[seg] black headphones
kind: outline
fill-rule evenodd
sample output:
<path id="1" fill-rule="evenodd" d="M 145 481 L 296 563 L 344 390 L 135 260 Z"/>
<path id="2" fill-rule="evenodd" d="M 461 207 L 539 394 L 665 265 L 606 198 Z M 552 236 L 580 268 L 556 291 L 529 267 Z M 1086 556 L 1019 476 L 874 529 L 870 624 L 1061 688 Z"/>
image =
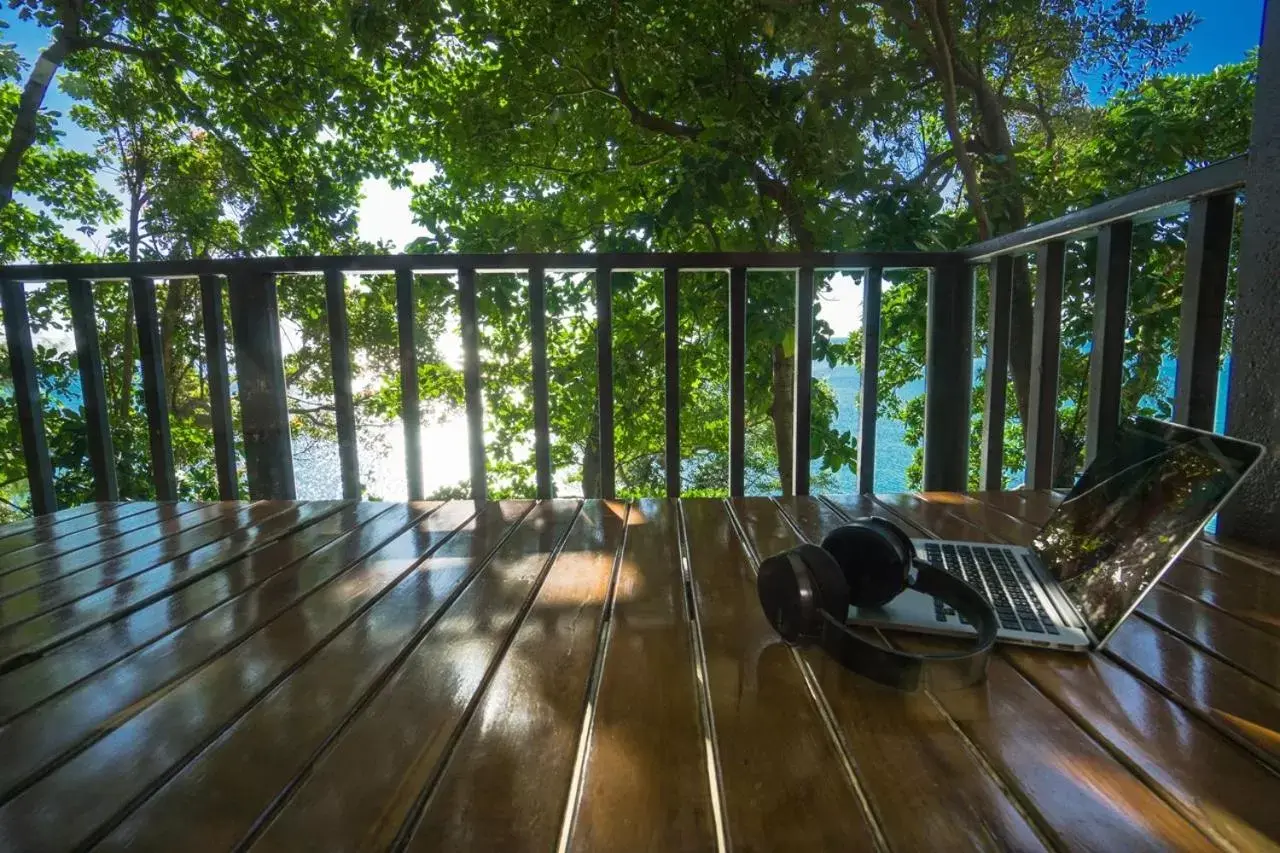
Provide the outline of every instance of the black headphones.
<path id="1" fill-rule="evenodd" d="M 911 692 L 926 687 L 946 689 L 974 684 L 983 678 L 997 631 L 996 615 L 981 594 L 963 580 L 918 558 L 912 541 L 900 528 L 885 519 L 867 517 L 838 528 L 825 537 L 820 547 L 807 543 L 762 561 L 756 582 L 760 601 L 769 622 L 788 643 L 805 646 L 816 642 L 845 667 L 881 683 Z M 879 608 L 908 588 L 933 596 L 953 609 L 977 629 L 976 647 L 961 653 L 922 655 L 888 649 L 858 637 L 845 625 L 849 607 Z"/>

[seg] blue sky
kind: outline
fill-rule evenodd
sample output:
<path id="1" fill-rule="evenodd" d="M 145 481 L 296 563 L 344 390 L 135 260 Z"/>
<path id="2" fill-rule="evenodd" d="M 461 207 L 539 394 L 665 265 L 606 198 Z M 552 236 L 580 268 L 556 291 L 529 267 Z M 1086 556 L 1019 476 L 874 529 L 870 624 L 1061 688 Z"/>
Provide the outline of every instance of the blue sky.
<path id="1" fill-rule="evenodd" d="M 1182 12 L 1192 11 L 1202 20 L 1188 40 L 1189 53 L 1176 71 L 1192 74 L 1208 71 L 1221 64 L 1238 61 L 1258 44 L 1262 14 L 1263 0 L 1147 0 L 1151 18 L 1163 19 Z M 362 236 L 367 239 L 390 238 L 402 247 L 422 232 L 413 224 L 409 212 L 409 189 L 393 189 L 387 182 L 371 180 L 364 185 L 365 198 L 359 212 Z M 4 4 L 0 18 L 10 24 L 9 30 L 0 30 L 0 39 L 16 42 L 22 56 L 30 64 L 48 41 L 48 33 L 35 25 L 18 21 L 15 12 Z M 89 150 L 93 144 L 93 138 L 67 120 L 59 123 L 66 134 L 65 143 L 71 147 Z M 45 108 L 65 112 L 71 103 L 56 85 L 46 98 Z"/>

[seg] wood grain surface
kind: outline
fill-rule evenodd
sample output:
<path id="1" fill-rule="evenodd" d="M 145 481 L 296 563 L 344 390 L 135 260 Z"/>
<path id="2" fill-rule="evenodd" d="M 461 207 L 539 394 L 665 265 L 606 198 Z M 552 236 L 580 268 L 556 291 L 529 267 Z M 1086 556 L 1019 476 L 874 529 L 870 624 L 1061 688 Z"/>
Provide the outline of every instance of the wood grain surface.
<path id="1" fill-rule="evenodd" d="M 914 536 L 1026 544 L 1060 499 L 1051 492 L 615 501 L 138 503 L 88 505 L 0 529 L 0 849 L 7 850 L 805 850 L 1280 850 L 1280 559 L 1207 538 L 1189 548 L 1102 651 L 1083 654 L 1001 645 L 982 684 L 958 690 L 900 694 L 844 669 L 818 649 L 783 645 L 759 609 L 754 576 L 760 560 L 867 514 L 889 518 Z M 954 647 L 955 640 L 859 628 L 868 640 L 913 653 Z"/>

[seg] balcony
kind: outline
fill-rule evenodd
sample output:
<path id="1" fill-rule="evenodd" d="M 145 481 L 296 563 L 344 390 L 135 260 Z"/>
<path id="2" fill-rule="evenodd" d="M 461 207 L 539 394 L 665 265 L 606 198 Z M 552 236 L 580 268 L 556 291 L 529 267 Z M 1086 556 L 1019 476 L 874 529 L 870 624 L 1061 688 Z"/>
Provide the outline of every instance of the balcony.
<path id="1" fill-rule="evenodd" d="M 549 273 L 581 273 L 593 281 L 596 388 L 595 454 L 584 462 L 584 493 L 609 498 L 619 492 L 615 418 L 620 400 L 630 400 L 634 389 L 616 386 L 613 308 L 615 273 L 662 271 L 665 446 L 662 458 L 668 497 L 682 491 L 679 311 L 682 275 L 697 272 L 727 273 L 727 479 L 722 488 L 733 498 L 746 492 L 748 275 L 765 272 L 795 277 L 793 423 L 811 421 L 816 276 L 828 271 L 857 271 L 864 285 L 856 475 L 860 492 L 871 492 L 875 476 L 881 286 L 894 270 L 928 271 L 923 424 L 923 488 L 929 490 L 1002 489 L 1006 483 L 1005 437 L 1015 266 L 1034 256 L 1034 325 L 1030 335 L 1030 391 L 1025 424 L 1025 486 L 1038 490 L 1062 483 L 1057 427 L 1065 264 L 1069 245 L 1093 244 L 1092 317 L 1084 458 L 1107 441 L 1121 418 L 1126 316 L 1134 225 L 1186 214 L 1186 257 L 1172 418 L 1192 426 L 1213 429 L 1236 194 L 1245 185 L 1247 158 L 1239 157 L 1026 229 L 950 252 L 398 255 L 258 258 L 0 267 L 6 341 L 33 511 L 39 515 L 57 510 L 55 480 L 66 472 L 51 463 L 27 306 L 27 286 L 53 282 L 66 287 L 83 400 L 85 451 L 97 501 L 121 498 L 97 337 L 94 286 L 126 280 L 132 297 L 154 493 L 161 501 L 178 498 L 156 299 L 156 280 L 198 279 L 217 492 L 223 500 L 241 497 L 241 466 L 251 499 L 293 499 L 296 488 L 276 277 L 304 277 L 297 286 L 324 288 L 333 393 L 342 496 L 362 497 L 345 274 L 394 274 L 400 401 L 408 497 L 424 498 L 423 469 L 433 463 L 431 449 L 421 447 L 422 407 L 416 344 L 415 275 L 455 275 L 462 353 L 462 376 L 471 494 L 482 499 L 490 494 L 477 296 L 485 272 L 525 275 L 532 379 L 522 391 L 531 408 L 536 497 L 555 493 L 545 308 Z M 808 495 L 814 444 L 809 429 L 795 429 L 786 449 L 794 494 Z M 1230 533 L 1262 542 L 1268 536 L 1249 521 L 1272 482 L 1243 493 L 1222 520 Z M 976 278 L 984 275 L 986 324 L 978 332 L 985 392 L 980 423 L 972 418 Z M 1256 381 L 1246 360 L 1232 359 L 1231 384 Z M 1242 407 L 1242 424 L 1228 422 L 1228 430 L 1256 437 L 1259 428 Z M 228 363 L 223 292 L 228 295 L 235 372 Z M 971 464 L 971 431 L 981 430 L 977 466 Z M 1235 349 L 1256 343 L 1236 336 Z"/>

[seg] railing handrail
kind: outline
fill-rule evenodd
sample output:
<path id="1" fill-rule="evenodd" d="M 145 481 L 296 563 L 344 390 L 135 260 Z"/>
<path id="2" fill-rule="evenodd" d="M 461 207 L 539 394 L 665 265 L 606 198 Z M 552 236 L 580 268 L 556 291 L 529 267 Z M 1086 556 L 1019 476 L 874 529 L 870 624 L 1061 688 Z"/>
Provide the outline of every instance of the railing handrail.
<path id="1" fill-rule="evenodd" d="M 1175 420 L 1204 428 L 1213 408 L 1196 402 L 1215 396 L 1235 192 L 1244 183 L 1245 157 L 1237 157 L 1124 196 L 957 251 L 498 253 L 313 256 L 0 266 L 0 293 L 22 437 L 36 512 L 56 509 L 23 283 L 67 281 L 87 408 L 100 408 L 101 372 L 90 283 L 125 279 L 132 287 L 157 495 L 168 498 L 175 490 L 157 334 L 154 280 L 199 278 L 207 348 L 216 361 L 226 349 L 220 302 L 225 285 L 231 308 L 246 475 L 253 498 L 291 498 L 295 489 L 279 338 L 276 276 L 324 273 L 344 496 L 360 495 L 342 274 L 395 273 L 409 497 L 422 498 L 422 453 L 415 440 L 419 424 L 412 275 L 457 274 L 464 335 L 464 385 L 473 494 L 486 495 L 482 393 L 475 301 L 477 273 L 527 272 L 534 361 L 532 384 L 538 497 L 552 495 L 544 312 L 546 277 L 549 272 L 582 272 L 595 276 L 600 494 L 614 496 L 612 299 L 614 272 L 663 271 L 667 433 L 668 494 L 679 494 L 679 274 L 709 270 L 729 273 L 729 492 L 736 497 L 744 491 L 747 271 L 790 271 L 795 277 L 794 424 L 790 450 L 795 492 L 808 492 L 812 316 L 815 271 L 865 271 L 864 360 L 870 366 L 861 383 L 860 490 L 871 489 L 877 388 L 879 281 L 886 268 L 930 270 L 925 359 L 924 488 L 954 490 L 966 487 L 970 415 L 974 266 L 992 259 L 981 483 L 984 488 L 1001 488 L 1013 254 L 1037 251 L 1031 420 L 1027 425 L 1027 483 L 1049 486 L 1056 425 L 1057 381 L 1065 241 L 1098 234 L 1097 306 L 1091 361 L 1088 447 L 1096 448 L 1117 425 L 1133 222 L 1190 208 Z M 237 497 L 226 367 L 212 364 L 210 382 L 220 495 Z M 86 418 L 98 499 L 114 500 L 117 487 L 105 468 L 112 456 L 109 426 L 103 417 Z"/>
<path id="2" fill-rule="evenodd" d="M 160 278 L 185 278 L 206 275 L 318 274 L 330 270 L 358 273 L 393 273 L 399 269 L 447 274 L 465 268 L 479 273 L 525 271 L 536 267 L 546 272 L 592 272 L 605 266 L 615 272 L 652 271 L 678 267 L 682 272 L 723 271 L 734 269 L 793 271 L 804 268 L 827 271 L 879 268 L 925 268 L 956 260 L 957 252 L 889 251 L 795 252 L 733 252 L 503 253 L 460 253 L 361 255 L 323 255 L 108 262 L 32 264 L 0 266 L 0 278 L 32 283 L 78 279 L 94 281 L 121 280 L 137 277 Z"/>
<path id="3" fill-rule="evenodd" d="M 1141 222 L 1184 212 L 1193 199 L 1240 188 L 1244 185 L 1247 155 L 1240 155 L 1046 221 L 1042 222 L 965 247 L 961 252 L 967 262 L 976 263 L 989 260 L 999 255 L 1031 252 L 1039 243 L 1070 238 L 1080 239 L 1092 236 L 1102 227 L 1120 221 Z"/>

